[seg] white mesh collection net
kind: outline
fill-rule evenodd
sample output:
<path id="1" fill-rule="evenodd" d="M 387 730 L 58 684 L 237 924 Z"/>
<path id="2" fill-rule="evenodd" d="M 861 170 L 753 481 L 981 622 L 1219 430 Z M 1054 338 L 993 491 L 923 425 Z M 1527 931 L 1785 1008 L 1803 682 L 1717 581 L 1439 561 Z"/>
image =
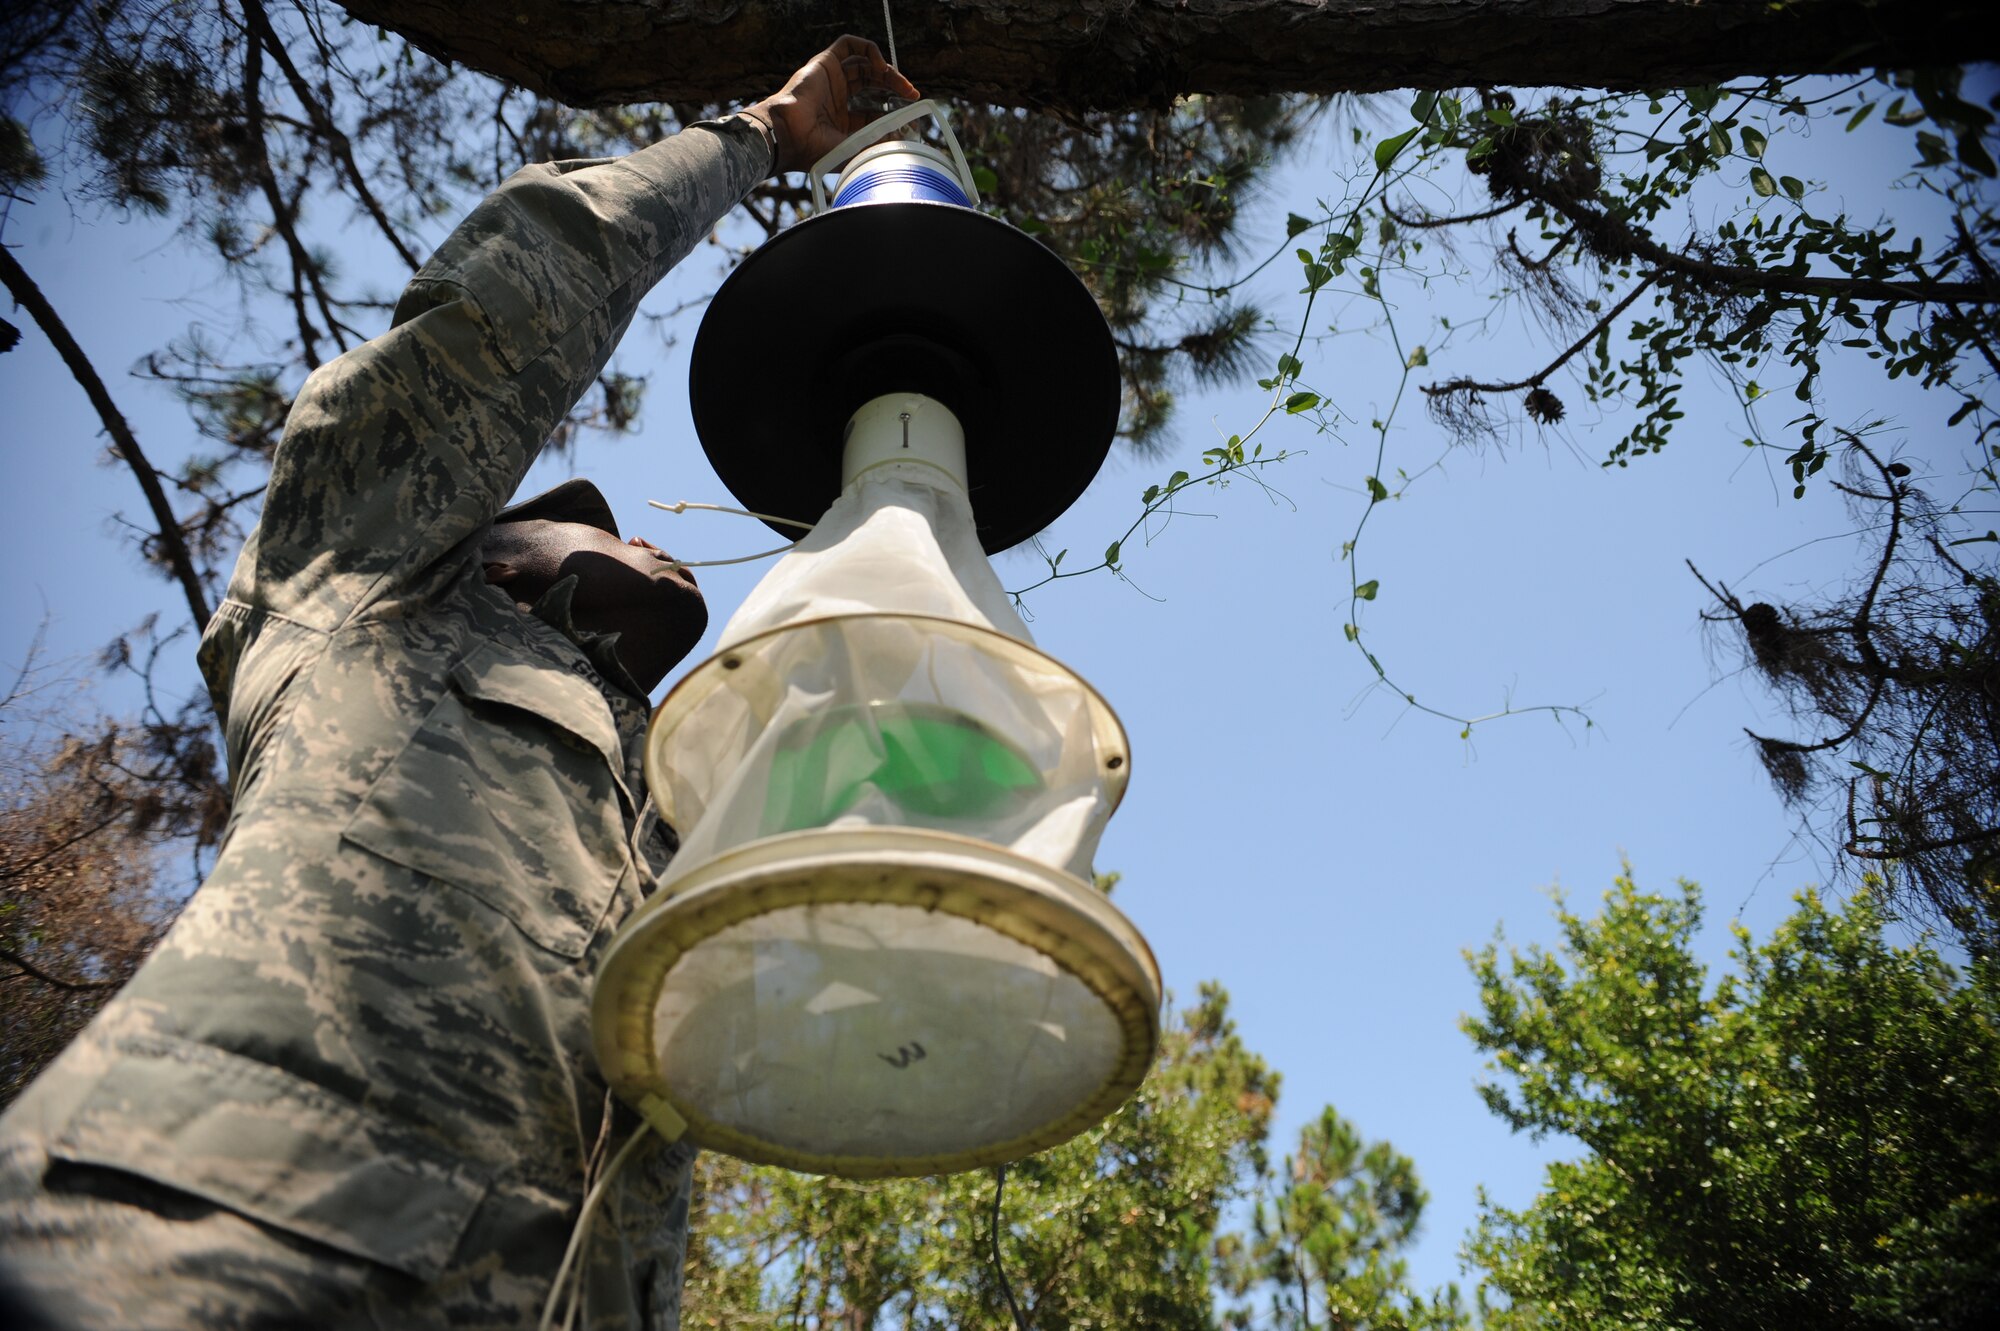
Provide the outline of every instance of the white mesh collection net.
<path id="1" fill-rule="evenodd" d="M 664 816 L 685 832 L 673 877 L 753 839 L 812 828 L 918 827 L 973 836 L 1088 881 L 1097 841 L 1126 783 L 1125 740 L 1113 713 L 1079 676 L 1037 651 L 978 544 L 966 500 L 936 469 L 919 463 L 890 463 L 857 477 L 812 532 L 761 582 L 722 633 L 718 653 L 667 699 L 655 726 L 647 776 Z"/>
<path id="2" fill-rule="evenodd" d="M 1090 883 L 1092 855 L 1128 775 L 1125 737 L 1109 707 L 1078 676 L 1035 649 L 978 544 L 965 496 L 935 467 L 894 461 L 862 472 L 809 535 L 766 577 L 722 633 L 720 651 L 670 693 L 655 719 L 646 763 L 653 796 L 684 839 L 665 883 L 622 933 L 599 978 L 599 1049 L 615 1085 L 670 1102 L 697 1141 L 751 1158 L 858 1176 L 932 1172 L 1010 1158 L 1073 1134 L 1112 1109 L 1138 1084 L 1156 1037 L 1159 978 L 1140 936 Z"/>

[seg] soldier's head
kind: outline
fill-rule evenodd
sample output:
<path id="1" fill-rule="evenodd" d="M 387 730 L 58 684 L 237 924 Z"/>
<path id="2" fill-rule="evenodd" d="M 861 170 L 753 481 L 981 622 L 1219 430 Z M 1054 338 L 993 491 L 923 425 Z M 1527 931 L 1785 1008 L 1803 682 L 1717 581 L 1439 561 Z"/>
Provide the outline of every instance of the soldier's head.
<path id="1" fill-rule="evenodd" d="M 504 512 L 482 542 L 481 557 L 486 582 L 504 589 L 521 606 L 531 606 L 558 581 L 573 575 L 578 579 L 571 603 L 572 623 L 582 631 L 619 634 L 618 655 L 633 681 L 649 691 L 696 646 L 708 622 L 705 603 L 692 573 L 673 564 L 667 554 L 641 538 L 621 539 L 607 504 L 589 482 L 572 481 Z"/>

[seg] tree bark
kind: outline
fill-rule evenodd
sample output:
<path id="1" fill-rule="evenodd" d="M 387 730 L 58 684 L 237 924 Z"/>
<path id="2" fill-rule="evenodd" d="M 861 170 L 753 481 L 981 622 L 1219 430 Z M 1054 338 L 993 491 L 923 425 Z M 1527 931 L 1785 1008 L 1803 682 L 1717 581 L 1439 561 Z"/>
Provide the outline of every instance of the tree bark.
<path id="1" fill-rule="evenodd" d="M 1334 93 L 1482 85 L 1659 88 L 1707 83 L 1738 75 L 1828 72 L 1965 63 L 2000 56 L 1985 4 L 1973 0 L 1354 0 L 891 0 L 901 66 L 928 95 L 1075 114 L 1157 107 L 1182 94 Z M 343 0 L 352 15 L 403 34 L 424 50 L 581 106 L 659 100 L 682 105 L 743 103 L 775 90 L 806 58 L 845 31 L 871 37 L 888 49 L 878 0 Z"/>

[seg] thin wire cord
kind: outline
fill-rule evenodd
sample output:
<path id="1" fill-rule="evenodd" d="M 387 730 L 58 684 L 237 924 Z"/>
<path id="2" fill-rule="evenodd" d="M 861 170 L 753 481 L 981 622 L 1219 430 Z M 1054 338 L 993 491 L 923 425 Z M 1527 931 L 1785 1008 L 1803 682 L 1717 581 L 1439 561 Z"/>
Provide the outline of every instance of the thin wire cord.
<path id="1" fill-rule="evenodd" d="M 678 501 L 672 504 L 650 499 L 646 501 L 649 506 L 666 512 L 681 514 L 691 509 L 751 517 L 770 523 L 775 523 L 809 531 L 813 529 L 814 523 L 801 521 L 728 506 L 692 501 Z"/>
<path id="2" fill-rule="evenodd" d="M 671 565 L 677 568 L 700 568 L 722 566 L 753 562 L 790 552 L 796 547 L 796 543 L 793 543 L 755 554 L 735 558 L 700 561 L 692 561 L 670 560 Z"/>
<path id="3" fill-rule="evenodd" d="M 890 0 L 883 0 L 884 19 L 889 51 L 889 64 L 901 69 L 897 58 L 896 44 L 892 17 L 890 9 Z"/>
<path id="4" fill-rule="evenodd" d="M 1006 1165 L 995 1166 L 996 1185 L 993 1199 L 991 1231 L 992 1262 L 995 1274 L 1008 1304 L 1017 1331 L 1029 1331 L 1028 1325 L 1020 1310 L 1002 1264 L 999 1236 L 1000 1232 L 1001 1202 L 1006 1176 Z"/>
<path id="5" fill-rule="evenodd" d="M 612 1182 L 635 1149 L 646 1137 L 651 1129 L 650 1121 L 643 1121 L 630 1140 L 613 1158 L 602 1176 L 586 1196 L 577 1222 L 556 1275 L 539 1323 L 539 1331 L 551 1331 L 555 1325 L 557 1310 L 575 1266 L 579 1287 L 581 1282 L 581 1268 L 578 1261 L 596 1209 Z"/>
<path id="6" fill-rule="evenodd" d="M 722 505 L 683 500 L 670 504 L 648 498 L 647 505 L 668 513 L 682 514 L 691 509 L 749 517 L 764 521 L 811 531 L 815 524 Z M 796 546 L 795 542 L 763 552 L 734 558 L 698 561 L 670 560 L 674 568 L 702 568 L 724 566 L 754 562 L 789 552 Z"/>

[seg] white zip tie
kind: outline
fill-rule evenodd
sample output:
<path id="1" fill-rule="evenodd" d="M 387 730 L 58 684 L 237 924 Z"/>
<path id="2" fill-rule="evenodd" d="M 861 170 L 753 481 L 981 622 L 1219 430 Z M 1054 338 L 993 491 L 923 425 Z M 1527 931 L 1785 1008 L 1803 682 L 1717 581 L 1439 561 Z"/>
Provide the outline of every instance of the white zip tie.
<path id="1" fill-rule="evenodd" d="M 884 19 L 889 51 L 889 63 L 894 67 L 900 68 L 897 58 L 896 44 L 892 16 L 890 10 L 890 0 L 883 0 Z"/>

